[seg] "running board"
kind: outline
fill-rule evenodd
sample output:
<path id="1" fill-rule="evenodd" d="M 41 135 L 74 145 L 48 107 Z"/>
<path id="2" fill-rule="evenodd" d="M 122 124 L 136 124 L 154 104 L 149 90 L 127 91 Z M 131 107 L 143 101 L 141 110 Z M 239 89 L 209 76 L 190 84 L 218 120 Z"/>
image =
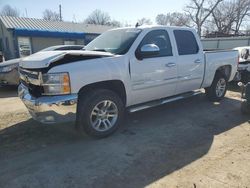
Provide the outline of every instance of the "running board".
<path id="1" fill-rule="evenodd" d="M 169 103 L 175 101 L 191 97 L 202 94 L 203 93 L 199 90 L 195 91 L 194 91 L 186 93 L 179 95 L 173 96 L 175 97 L 170 97 L 154 101 L 148 102 L 149 103 L 145 103 L 138 105 L 133 106 L 129 108 L 128 107 L 128 111 L 131 113 L 143 110 L 154 107 Z"/>

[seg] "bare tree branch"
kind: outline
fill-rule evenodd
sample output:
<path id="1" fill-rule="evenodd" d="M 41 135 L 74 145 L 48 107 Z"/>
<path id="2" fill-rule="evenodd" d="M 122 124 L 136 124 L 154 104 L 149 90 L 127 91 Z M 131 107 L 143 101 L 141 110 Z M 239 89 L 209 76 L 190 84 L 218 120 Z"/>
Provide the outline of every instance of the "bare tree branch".
<path id="1" fill-rule="evenodd" d="M 212 22 L 216 25 L 217 29 L 217 32 L 223 34 L 229 34 L 232 29 L 233 26 L 236 18 L 235 9 L 235 5 L 234 1 L 229 1 L 227 2 L 223 2 L 215 8 L 213 12 L 212 13 Z"/>
<path id="2" fill-rule="evenodd" d="M 189 15 L 183 13 L 175 12 L 174 13 L 170 13 L 166 14 L 167 15 L 161 14 L 157 15 L 156 19 L 156 23 L 160 25 L 164 25 L 177 26 L 183 26 L 190 27 L 191 25 L 190 26 L 191 18 L 190 19 Z"/>
<path id="3" fill-rule="evenodd" d="M 53 10 L 46 9 L 43 13 L 43 19 L 45 20 L 56 21 L 60 21 L 60 17 L 59 13 L 55 12 L 51 11 Z"/>
<path id="4" fill-rule="evenodd" d="M 94 10 L 84 21 L 84 23 L 88 24 L 103 25 L 107 25 L 117 27 L 121 27 L 122 23 L 116 20 L 111 20 L 111 19 L 108 13 L 104 12 L 100 10 Z"/>
<path id="5" fill-rule="evenodd" d="M 236 11 L 235 30 L 235 34 L 239 34 L 239 31 L 242 24 L 245 19 L 245 18 L 249 17 L 250 13 L 250 0 L 237 0 L 236 3 L 236 8 L 235 12 Z"/>
<path id="6" fill-rule="evenodd" d="M 8 16 L 19 17 L 20 15 L 19 9 L 18 11 L 16 8 L 13 8 L 9 5 L 5 5 L 2 9 L 0 13 L 0 15 L 4 16 Z"/>
<path id="7" fill-rule="evenodd" d="M 220 3 L 224 0 L 206 0 L 208 1 L 202 0 L 190 0 L 190 4 L 186 6 L 186 7 L 185 11 L 187 12 L 191 19 L 195 24 L 196 25 L 198 34 L 201 35 L 202 29 L 202 27 L 205 22 L 212 13 L 219 3 Z"/>
<path id="8" fill-rule="evenodd" d="M 137 21 L 139 25 L 152 25 L 152 21 L 150 19 L 146 18 L 142 18 Z"/>
<path id="9" fill-rule="evenodd" d="M 111 21 L 111 19 L 108 13 L 104 12 L 100 10 L 94 10 L 87 18 L 84 22 L 88 24 L 103 25 L 109 25 Z"/>
<path id="10" fill-rule="evenodd" d="M 225 1 L 220 4 L 213 10 L 212 15 L 212 23 L 216 26 L 217 30 L 216 32 L 222 35 L 234 34 L 237 35 L 239 34 L 239 31 L 242 26 L 243 22 L 247 22 L 247 18 L 249 18 L 250 10 L 250 0 L 231 0 L 229 1 Z M 248 23 L 244 24 L 247 25 L 247 24 Z"/>

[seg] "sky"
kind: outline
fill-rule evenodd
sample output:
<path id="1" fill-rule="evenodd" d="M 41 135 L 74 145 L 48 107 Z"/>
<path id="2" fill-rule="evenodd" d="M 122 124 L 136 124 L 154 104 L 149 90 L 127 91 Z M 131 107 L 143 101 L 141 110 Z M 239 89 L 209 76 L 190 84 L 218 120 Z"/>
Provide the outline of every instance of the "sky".
<path id="1" fill-rule="evenodd" d="M 20 12 L 22 17 L 42 18 L 42 14 L 45 9 L 50 9 L 54 11 L 59 11 L 59 3 L 62 7 L 62 14 L 63 20 L 68 21 L 80 22 L 84 20 L 90 13 L 96 9 L 99 9 L 106 12 L 110 15 L 112 19 L 117 20 L 125 24 L 135 24 L 138 19 L 145 17 L 150 19 L 154 22 L 157 15 L 161 13 L 165 13 L 178 11 L 182 11 L 183 7 L 188 3 L 188 0 L 147 0 L 149 1 L 143 0 L 43 0 L 39 1 L 33 0 L 0 0 L 0 10 L 4 5 L 8 4 L 13 7 L 18 9 Z"/>

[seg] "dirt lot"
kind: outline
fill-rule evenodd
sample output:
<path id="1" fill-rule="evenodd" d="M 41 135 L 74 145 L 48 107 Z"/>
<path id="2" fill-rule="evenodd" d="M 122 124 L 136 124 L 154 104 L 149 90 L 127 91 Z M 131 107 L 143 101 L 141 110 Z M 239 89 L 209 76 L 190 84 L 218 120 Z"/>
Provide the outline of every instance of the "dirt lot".
<path id="1" fill-rule="evenodd" d="M 16 96 L 16 88 L 0 88 L 0 187 L 31 188 L 49 187 L 53 188 L 58 187 L 72 188 L 77 187 L 163 187 L 183 187 L 187 188 L 210 187 L 250 187 L 250 125 L 248 121 L 249 117 L 240 114 L 240 92 L 231 91 L 227 93 L 227 98 L 220 103 L 212 103 L 207 101 L 204 95 L 195 97 L 156 108 L 128 115 L 122 128 L 114 135 L 106 139 L 96 140 L 79 134 L 73 131 L 73 124 L 54 125 L 44 126 L 32 120 L 21 102 Z"/>

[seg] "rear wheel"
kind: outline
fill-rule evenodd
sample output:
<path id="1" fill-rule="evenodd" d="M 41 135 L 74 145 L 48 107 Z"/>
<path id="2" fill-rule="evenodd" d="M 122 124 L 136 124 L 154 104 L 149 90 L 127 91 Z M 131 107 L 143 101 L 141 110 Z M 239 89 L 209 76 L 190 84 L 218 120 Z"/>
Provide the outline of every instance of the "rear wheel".
<path id="1" fill-rule="evenodd" d="M 115 132 L 121 123 L 123 118 L 124 110 L 124 105 L 122 101 L 118 95 L 112 91 L 104 89 L 97 89 L 99 90 L 94 90 L 84 94 L 80 95 L 78 104 L 77 123 L 77 127 L 81 126 L 88 135 L 100 138 L 108 136 Z"/>
<path id="2" fill-rule="evenodd" d="M 222 73 L 221 72 L 217 72 L 211 86 L 205 89 L 206 94 L 209 99 L 209 100 L 214 101 L 219 101 L 223 99 L 226 93 L 227 89 L 227 80 L 226 76 Z"/>

